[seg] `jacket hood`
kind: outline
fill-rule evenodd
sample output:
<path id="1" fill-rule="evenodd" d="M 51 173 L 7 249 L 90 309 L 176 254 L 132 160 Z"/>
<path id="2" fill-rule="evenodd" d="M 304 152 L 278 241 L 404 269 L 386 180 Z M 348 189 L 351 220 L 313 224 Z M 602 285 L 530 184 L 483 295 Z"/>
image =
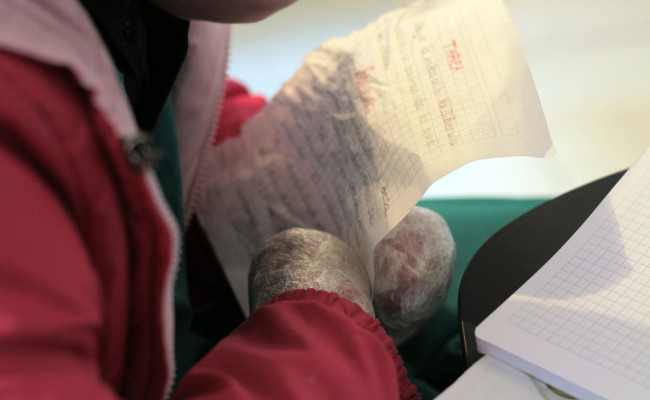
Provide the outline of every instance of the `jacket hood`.
<path id="1" fill-rule="evenodd" d="M 117 79 L 111 58 L 98 32 L 82 6 L 75 0 L 59 0 L 55 2 L 43 0 L 9 0 L 0 2 L 0 47 L 4 50 L 48 64 L 66 68 L 71 71 L 78 81 L 79 85 L 90 93 L 94 106 L 103 113 L 109 123 L 120 138 L 130 137 L 138 133 L 137 125 Z"/>

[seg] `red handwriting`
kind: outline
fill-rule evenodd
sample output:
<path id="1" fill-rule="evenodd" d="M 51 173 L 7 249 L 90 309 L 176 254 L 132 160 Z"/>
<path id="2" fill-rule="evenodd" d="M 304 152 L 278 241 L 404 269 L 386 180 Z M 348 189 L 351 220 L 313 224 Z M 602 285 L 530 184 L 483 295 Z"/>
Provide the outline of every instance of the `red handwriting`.
<path id="1" fill-rule="evenodd" d="M 463 69 L 463 65 L 460 52 L 459 54 L 457 43 L 454 39 L 452 42 L 444 46 L 444 50 L 447 56 L 448 63 L 449 67 L 452 71 L 459 71 Z"/>
<path id="2" fill-rule="evenodd" d="M 374 71 L 374 66 L 370 66 L 356 72 L 355 73 L 355 77 L 356 87 L 358 91 L 362 101 L 363 107 L 366 113 L 370 112 L 375 107 L 374 101 L 372 96 L 372 92 L 369 84 L 368 73 Z"/>

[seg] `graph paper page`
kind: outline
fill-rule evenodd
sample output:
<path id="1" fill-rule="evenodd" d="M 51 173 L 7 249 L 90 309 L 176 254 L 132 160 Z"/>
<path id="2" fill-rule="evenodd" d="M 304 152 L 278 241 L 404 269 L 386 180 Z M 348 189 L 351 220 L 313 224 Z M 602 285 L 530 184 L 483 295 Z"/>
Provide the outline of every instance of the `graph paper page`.
<path id="1" fill-rule="evenodd" d="M 650 399 L 650 150 L 648 150 L 622 178 L 569 241 L 524 285 L 475 330 L 480 351 L 502 359 L 579 398 L 636 399 Z"/>
<path id="2" fill-rule="evenodd" d="M 264 110 L 245 125 L 241 136 L 235 140 L 227 140 L 215 150 L 216 174 L 211 176 L 205 207 L 209 208 L 202 221 L 240 301 L 245 302 L 246 277 L 251 254 L 265 238 L 283 229 L 299 226 L 330 232 L 351 245 L 365 262 L 372 280 L 371 250 L 411 209 L 435 180 L 468 162 L 488 157 L 519 156 L 547 156 L 553 149 L 536 91 L 515 31 L 506 9 L 499 0 L 440 0 L 413 3 L 385 15 L 366 27 L 343 38 L 331 39 L 309 54 L 293 76 Z"/>

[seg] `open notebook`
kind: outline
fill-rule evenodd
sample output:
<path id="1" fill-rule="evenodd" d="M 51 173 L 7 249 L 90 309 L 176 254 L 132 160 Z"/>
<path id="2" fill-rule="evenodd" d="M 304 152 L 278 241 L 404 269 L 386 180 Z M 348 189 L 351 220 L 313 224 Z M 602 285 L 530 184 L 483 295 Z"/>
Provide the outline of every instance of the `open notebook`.
<path id="1" fill-rule="evenodd" d="M 477 327 L 476 334 L 479 351 L 496 357 L 580 399 L 600 398 L 613 399 L 650 399 L 650 150 L 649 148 L 621 179 L 573 236 L 539 271 Z"/>

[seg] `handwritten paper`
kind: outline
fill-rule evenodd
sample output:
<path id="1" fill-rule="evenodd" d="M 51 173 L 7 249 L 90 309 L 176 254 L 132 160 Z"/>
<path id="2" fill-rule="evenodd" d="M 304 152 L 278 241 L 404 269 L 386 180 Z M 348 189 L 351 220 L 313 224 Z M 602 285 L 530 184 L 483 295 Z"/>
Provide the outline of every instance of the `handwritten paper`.
<path id="1" fill-rule="evenodd" d="M 530 73 L 507 10 L 499 0 L 442 0 L 413 3 L 383 16 L 370 25 L 343 38 L 331 39 L 312 52 L 261 114 L 247 122 L 239 139 L 226 141 L 215 150 L 216 174 L 210 177 L 209 192 L 202 205 L 211 211 L 199 216 L 243 308 L 247 311 L 246 282 L 251 255 L 264 239 L 281 230 L 296 226 L 313 228 L 333 233 L 354 247 L 366 265 L 372 282 L 372 249 L 408 213 L 434 181 L 466 163 L 483 158 L 510 156 L 547 156 L 553 151 L 548 131 Z"/>

